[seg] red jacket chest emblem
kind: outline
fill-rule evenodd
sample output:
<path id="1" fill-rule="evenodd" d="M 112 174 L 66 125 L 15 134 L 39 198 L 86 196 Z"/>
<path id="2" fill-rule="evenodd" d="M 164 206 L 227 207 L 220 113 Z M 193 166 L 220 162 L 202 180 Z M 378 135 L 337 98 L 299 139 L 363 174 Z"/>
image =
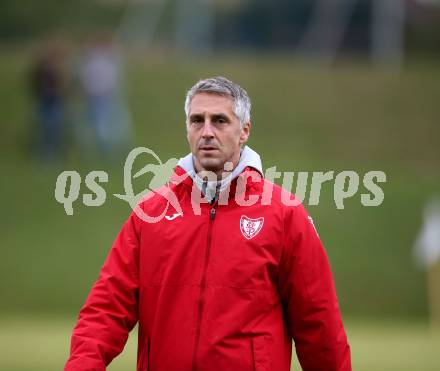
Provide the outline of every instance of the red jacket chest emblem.
<path id="1" fill-rule="evenodd" d="M 261 231 L 264 221 L 264 217 L 262 217 L 254 219 L 248 217 L 244 215 L 242 215 L 240 221 L 240 229 L 243 235 L 246 239 L 250 239 L 254 237 Z"/>

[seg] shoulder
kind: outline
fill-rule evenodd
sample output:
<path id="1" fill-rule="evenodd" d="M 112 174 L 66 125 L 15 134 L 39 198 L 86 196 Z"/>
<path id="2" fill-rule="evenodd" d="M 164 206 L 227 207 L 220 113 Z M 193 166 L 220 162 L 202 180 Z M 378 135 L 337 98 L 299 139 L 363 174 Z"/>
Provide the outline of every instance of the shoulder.
<path id="1" fill-rule="evenodd" d="M 260 193 L 261 191 L 261 204 L 269 206 L 282 216 L 282 219 L 289 224 L 294 223 L 303 223 L 304 221 L 309 222 L 310 217 L 300 198 L 299 198 L 294 194 L 288 191 L 282 187 L 266 179 L 262 179 Z"/>
<path id="2" fill-rule="evenodd" d="M 179 200 L 178 191 L 176 185 L 171 184 L 169 185 L 165 185 L 148 191 L 134 207 L 133 211 L 141 221 L 148 223 L 155 223 L 161 220 L 167 212 L 173 210 L 176 212 L 181 212 L 181 206 Z"/>
<path id="3" fill-rule="evenodd" d="M 260 190 L 262 197 L 262 202 L 267 203 L 273 204 L 275 208 L 276 206 L 286 211 L 289 210 L 294 210 L 295 207 L 302 204 L 302 201 L 293 194 L 282 187 L 266 179 L 262 179 L 260 185 Z"/>

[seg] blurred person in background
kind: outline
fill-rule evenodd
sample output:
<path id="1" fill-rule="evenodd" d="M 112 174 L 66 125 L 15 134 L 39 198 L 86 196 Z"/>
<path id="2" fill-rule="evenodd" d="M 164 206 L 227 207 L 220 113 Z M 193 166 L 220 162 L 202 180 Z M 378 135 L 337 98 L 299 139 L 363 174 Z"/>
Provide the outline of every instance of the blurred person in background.
<path id="1" fill-rule="evenodd" d="M 51 161 L 57 158 L 60 154 L 61 150 L 62 134 L 66 94 L 64 59 L 64 52 L 61 44 L 57 42 L 49 42 L 43 46 L 39 52 L 31 71 L 31 89 L 35 104 L 35 114 L 37 123 L 38 133 L 36 136 L 38 151 L 45 160 Z"/>
<path id="2" fill-rule="evenodd" d="M 106 158 L 112 154 L 126 149 L 130 143 L 130 126 L 128 112 L 123 99 L 122 84 L 122 67 L 121 58 L 109 36 L 103 33 L 94 37 L 81 59 L 79 70 L 79 78 L 85 106 L 85 121 L 87 128 L 81 132 L 79 140 L 82 145 L 84 140 L 89 141 L 89 145 L 96 148 L 97 152 Z M 93 138 L 84 138 L 90 133 Z"/>
<path id="3" fill-rule="evenodd" d="M 285 205 L 279 200 L 284 190 L 263 178 L 260 155 L 246 145 L 251 129 L 250 115 L 251 103 L 246 91 L 226 78 L 215 77 L 200 81 L 188 91 L 185 104 L 187 136 L 191 152 L 179 161 L 168 188 L 151 192 L 131 215 L 118 236 L 80 314 L 72 335 L 70 356 L 65 371 L 103 370 L 123 349 L 130 331 L 139 321 L 137 370 L 189 370 L 208 371 L 217 370 L 240 371 L 247 370 L 290 371 L 293 338 L 299 360 L 304 371 L 351 371 L 350 350 L 342 321 L 328 258 L 311 219 L 301 204 Z M 156 216 L 165 210 L 166 216 L 154 222 L 145 219 L 143 213 Z M 263 203 L 263 190 L 267 187 L 272 190 L 269 202 Z M 170 203 L 166 196 L 175 197 L 179 203 Z M 242 204 L 252 198 L 257 201 L 251 204 Z M 195 203 L 201 209 L 195 212 Z"/>
<path id="4" fill-rule="evenodd" d="M 440 197 L 436 196 L 428 200 L 423 211 L 423 223 L 414 245 L 414 253 L 418 264 L 427 270 L 428 288 L 428 300 L 431 324 L 433 328 L 440 328 L 440 292 L 439 288 L 440 280 Z"/>

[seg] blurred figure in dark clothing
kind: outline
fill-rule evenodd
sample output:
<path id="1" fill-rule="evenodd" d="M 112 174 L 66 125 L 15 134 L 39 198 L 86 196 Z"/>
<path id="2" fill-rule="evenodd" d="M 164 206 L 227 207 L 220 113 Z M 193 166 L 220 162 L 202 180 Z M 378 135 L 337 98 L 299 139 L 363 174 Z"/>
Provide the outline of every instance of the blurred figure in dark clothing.
<path id="1" fill-rule="evenodd" d="M 35 63 L 31 71 L 31 87 L 35 103 L 35 112 L 38 128 L 36 140 L 39 151 L 45 160 L 52 160 L 59 156 L 61 148 L 61 131 L 62 127 L 65 92 L 64 60 L 62 51 L 59 45 L 51 44 L 44 47 L 39 54 Z"/>

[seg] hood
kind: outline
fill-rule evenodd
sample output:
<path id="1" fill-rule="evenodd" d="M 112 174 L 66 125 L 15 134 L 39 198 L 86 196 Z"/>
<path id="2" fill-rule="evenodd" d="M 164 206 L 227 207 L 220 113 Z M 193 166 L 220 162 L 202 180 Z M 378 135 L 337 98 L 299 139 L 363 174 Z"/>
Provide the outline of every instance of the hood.
<path id="1" fill-rule="evenodd" d="M 263 175 L 261 158 L 258 153 L 253 150 L 250 147 L 246 146 L 241 150 L 239 163 L 237 165 L 230 174 L 224 179 L 220 181 L 208 181 L 204 180 L 198 176 L 194 167 L 193 156 L 191 152 L 186 156 L 180 159 L 177 165 L 181 167 L 193 180 L 193 181 L 204 195 L 210 202 L 229 185 L 229 183 L 237 177 L 248 167 L 252 168 L 259 172 L 262 176 Z"/>

